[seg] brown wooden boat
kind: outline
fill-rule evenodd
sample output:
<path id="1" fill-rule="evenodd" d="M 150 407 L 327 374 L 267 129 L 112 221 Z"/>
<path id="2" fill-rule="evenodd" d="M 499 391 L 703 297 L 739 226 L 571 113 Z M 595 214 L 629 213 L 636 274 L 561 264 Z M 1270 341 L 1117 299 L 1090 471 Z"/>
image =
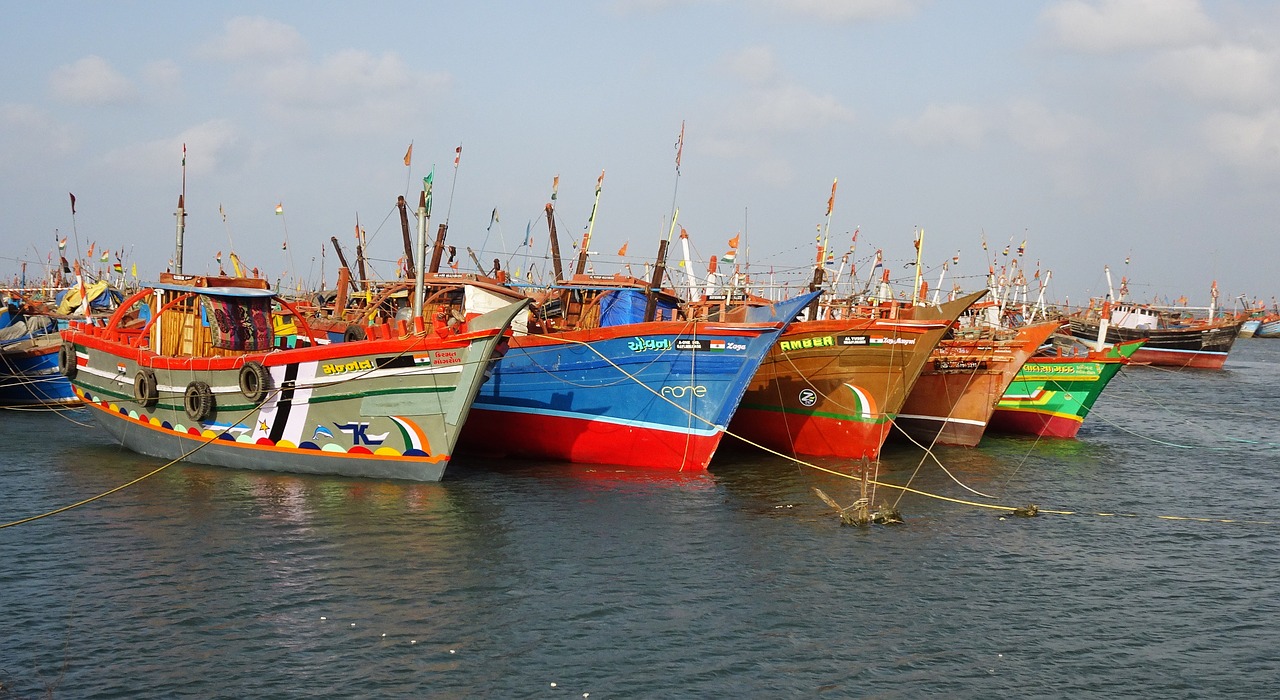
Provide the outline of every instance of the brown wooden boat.
<path id="1" fill-rule="evenodd" d="M 1011 330 L 996 330 L 988 328 L 973 328 L 958 332 L 955 337 L 942 340 L 934 350 L 901 409 L 895 424 L 908 436 L 926 446 L 936 445 L 977 446 L 997 404 L 1023 365 L 1062 324 L 1058 321 L 1047 321 Z"/>
<path id="2" fill-rule="evenodd" d="M 828 308 L 825 315 L 845 316 L 793 322 L 776 343 L 755 375 L 730 426 L 730 432 L 746 440 L 786 454 L 876 459 L 901 407 L 934 348 L 959 315 L 986 292 L 977 292 L 938 307 L 906 305 L 894 302 L 845 310 L 841 315 Z"/>

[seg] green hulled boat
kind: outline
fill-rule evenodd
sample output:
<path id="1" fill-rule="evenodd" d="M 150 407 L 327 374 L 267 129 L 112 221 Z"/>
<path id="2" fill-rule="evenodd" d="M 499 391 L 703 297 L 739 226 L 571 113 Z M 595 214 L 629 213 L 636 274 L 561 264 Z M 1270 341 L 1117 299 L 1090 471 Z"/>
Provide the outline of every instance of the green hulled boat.
<path id="1" fill-rule="evenodd" d="M 1048 437 L 1072 438 L 1076 436 L 1085 418 L 1103 390 L 1120 369 L 1146 341 L 1141 339 L 1116 344 L 1102 351 L 1081 347 L 1055 348 L 1051 354 L 1034 356 L 1026 362 L 998 403 L 989 425 L 991 430 Z"/>

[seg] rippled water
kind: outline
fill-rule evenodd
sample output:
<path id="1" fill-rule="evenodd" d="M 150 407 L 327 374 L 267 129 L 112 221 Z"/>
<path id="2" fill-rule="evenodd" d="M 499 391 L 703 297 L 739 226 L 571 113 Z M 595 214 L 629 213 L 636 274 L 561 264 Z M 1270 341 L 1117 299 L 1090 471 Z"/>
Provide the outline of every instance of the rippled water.
<path id="1" fill-rule="evenodd" d="M 190 466 L 174 467 L 99 501 L 0 533 L 0 698 L 343 697 L 926 697 L 1273 697 L 1280 684 L 1280 658 L 1272 629 L 1280 617 L 1280 489 L 1275 478 L 1280 441 L 1280 341 L 1242 340 L 1223 372 L 1127 368 L 1113 383 L 1074 442 L 988 436 L 978 449 L 939 449 L 938 457 L 959 482 L 995 498 L 970 494 L 910 446 L 889 449 L 883 479 L 958 499 L 1074 511 L 1078 514 L 1002 519 L 994 510 L 907 494 L 899 503 L 907 525 L 864 529 L 845 528 L 811 491 L 815 485 L 845 504 L 856 498 L 849 480 L 747 451 L 722 452 L 708 475 L 682 477 L 547 465 L 458 464 L 446 483 L 422 485 L 274 475 Z M 99 432 L 50 414 L 6 413 L 0 423 L 0 523 L 15 520 L 88 498 L 151 471 L 161 463 L 119 450 Z M 1257 521 L 1233 524 L 1166 519 L 1161 516 Z M 827 460 L 822 466 L 847 472 L 851 465 Z"/>

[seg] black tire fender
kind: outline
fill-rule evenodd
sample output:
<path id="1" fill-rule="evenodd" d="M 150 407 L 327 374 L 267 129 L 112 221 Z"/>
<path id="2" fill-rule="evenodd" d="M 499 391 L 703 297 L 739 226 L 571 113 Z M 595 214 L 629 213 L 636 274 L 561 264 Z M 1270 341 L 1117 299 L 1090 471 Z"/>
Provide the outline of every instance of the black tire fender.
<path id="1" fill-rule="evenodd" d="M 271 388 L 271 378 L 269 373 L 262 363 L 255 361 L 250 361 L 241 368 L 239 375 L 239 386 L 242 394 L 254 404 L 258 404 L 266 398 Z"/>
<path id="2" fill-rule="evenodd" d="M 206 382 L 198 380 L 190 383 L 184 393 L 184 406 L 187 416 L 194 421 L 202 421 L 213 415 L 216 409 L 216 402 L 210 386 Z"/>
<path id="3" fill-rule="evenodd" d="M 134 387 L 134 399 L 144 408 L 152 408 L 158 403 L 158 383 L 154 372 L 150 369 L 144 368 L 135 374 Z"/>
<path id="4" fill-rule="evenodd" d="M 64 341 L 59 348 L 58 357 L 58 368 L 61 374 L 70 379 L 74 378 L 78 369 L 74 344 L 68 341 Z"/>
<path id="5" fill-rule="evenodd" d="M 357 324 L 350 324 L 345 330 L 343 336 L 344 342 L 349 342 L 365 340 L 367 336 L 364 328 Z"/>

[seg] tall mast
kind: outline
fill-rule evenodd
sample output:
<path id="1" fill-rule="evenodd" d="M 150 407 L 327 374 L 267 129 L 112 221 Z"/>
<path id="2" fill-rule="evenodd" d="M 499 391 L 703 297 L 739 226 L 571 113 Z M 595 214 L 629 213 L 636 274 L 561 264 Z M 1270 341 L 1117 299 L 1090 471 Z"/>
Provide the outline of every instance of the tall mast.
<path id="1" fill-rule="evenodd" d="M 183 247 L 185 223 L 185 180 L 186 158 L 186 146 L 184 142 L 182 149 L 181 176 L 181 191 L 175 216 L 177 221 L 176 236 L 175 267 L 175 274 L 183 274 Z"/>
<path id="2" fill-rule="evenodd" d="M 418 233 L 415 252 L 416 263 L 413 268 L 415 272 L 415 283 L 412 310 L 414 319 L 422 317 L 425 291 L 425 283 L 424 276 L 427 228 L 429 213 L 428 192 L 424 185 L 417 210 Z M 402 206 L 404 201 L 402 196 L 400 200 Z"/>
<path id="3" fill-rule="evenodd" d="M 397 206 L 400 216 L 403 242 L 407 268 L 406 275 L 411 278 L 415 277 L 415 253 L 411 238 L 407 212 L 407 204 L 404 196 L 400 195 L 397 199 Z"/>
<path id="4" fill-rule="evenodd" d="M 605 172 L 603 169 L 597 181 L 597 186 L 595 192 L 595 197 L 587 228 L 584 234 L 575 270 L 575 275 L 579 275 L 585 272 L 590 241 L 592 236 L 602 188 L 602 184 Z"/>

